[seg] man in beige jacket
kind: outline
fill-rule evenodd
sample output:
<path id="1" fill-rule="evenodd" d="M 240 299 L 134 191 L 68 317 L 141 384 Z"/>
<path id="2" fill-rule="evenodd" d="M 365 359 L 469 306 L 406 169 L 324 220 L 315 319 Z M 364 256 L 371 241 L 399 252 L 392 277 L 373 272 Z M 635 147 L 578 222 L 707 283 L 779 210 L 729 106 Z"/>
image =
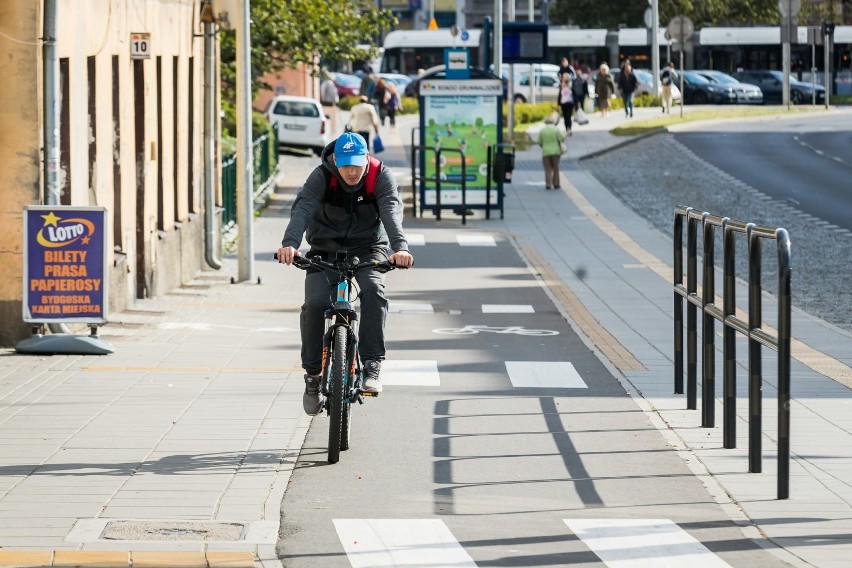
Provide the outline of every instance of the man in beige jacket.
<path id="1" fill-rule="evenodd" d="M 374 107 L 366 96 L 362 95 L 360 98 L 360 102 L 351 108 L 350 125 L 352 131 L 361 135 L 365 140 L 369 149 L 371 129 L 378 134 L 379 128 L 379 119 Z"/>

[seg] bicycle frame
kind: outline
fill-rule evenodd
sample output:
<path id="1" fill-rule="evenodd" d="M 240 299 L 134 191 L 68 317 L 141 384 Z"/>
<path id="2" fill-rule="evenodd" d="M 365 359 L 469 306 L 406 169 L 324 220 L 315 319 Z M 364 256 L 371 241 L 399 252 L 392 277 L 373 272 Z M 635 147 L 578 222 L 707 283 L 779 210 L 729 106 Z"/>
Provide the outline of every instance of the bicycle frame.
<path id="1" fill-rule="evenodd" d="M 303 270 L 313 267 L 331 271 L 339 275 L 335 294 L 330 299 L 330 305 L 325 312 L 325 326 L 322 353 L 321 391 L 325 397 L 325 409 L 330 419 L 328 457 L 329 464 L 339 461 L 339 451 L 349 449 L 351 423 L 351 406 L 354 402 L 363 403 L 363 396 L 377 396 L 371 393 L 364 393 L 361 388 L 363 374 L 358 348 L 358 316 L 350 299 L 352 281 L 359 270 L 374 269 L 384 273 L 395 267 L 387 262 L 371 261 L 360 263 L 356 256 L 350 260 L 346 252 L 338 252 L 334 261 L 330 262 L 317 257 L 312 258 L 296 257 L 292 263 Z"/>

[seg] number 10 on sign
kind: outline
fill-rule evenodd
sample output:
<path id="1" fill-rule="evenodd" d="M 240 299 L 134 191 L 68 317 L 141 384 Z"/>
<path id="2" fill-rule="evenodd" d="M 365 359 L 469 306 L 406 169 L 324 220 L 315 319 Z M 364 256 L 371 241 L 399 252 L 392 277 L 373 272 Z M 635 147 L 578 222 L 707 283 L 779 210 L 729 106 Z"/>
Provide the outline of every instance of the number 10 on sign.
<path id="1" fill-rule="evenodd" d="M 131 33 L 130 52 L 131 59 L 150 59 L 150 33 Z"/>

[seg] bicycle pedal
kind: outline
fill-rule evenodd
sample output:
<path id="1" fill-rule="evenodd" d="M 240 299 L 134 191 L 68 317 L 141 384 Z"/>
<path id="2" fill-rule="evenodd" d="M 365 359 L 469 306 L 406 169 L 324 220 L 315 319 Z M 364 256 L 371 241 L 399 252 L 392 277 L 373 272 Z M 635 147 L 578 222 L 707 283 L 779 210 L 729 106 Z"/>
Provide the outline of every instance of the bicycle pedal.
<path id="1" fill-rule="evenodd" d="M 361 395 L 368 397 L 378 397 L 379 393 L 374 392 L 370 392 L 362 391 Z"/>

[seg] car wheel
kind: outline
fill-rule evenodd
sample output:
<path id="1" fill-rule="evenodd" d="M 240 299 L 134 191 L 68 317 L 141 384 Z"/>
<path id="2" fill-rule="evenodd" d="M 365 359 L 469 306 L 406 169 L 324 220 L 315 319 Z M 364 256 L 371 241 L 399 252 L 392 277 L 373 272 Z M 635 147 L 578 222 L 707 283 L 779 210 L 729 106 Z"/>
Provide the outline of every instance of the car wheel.
<path id="1" fill-rule="evenodd" d="M 791 90 L 791 100 L 793 104 L 802 104 L 804 101 L 804 96 L 802 92 L 801 91 Z"/>
<path id="2" fill-rule="evenodd" d="M 514 96 L 514 101 L 516 104 L 519 103 L 525 103 L 527 102 L 524 96 L 517 94 L 515 95 Z"/>

